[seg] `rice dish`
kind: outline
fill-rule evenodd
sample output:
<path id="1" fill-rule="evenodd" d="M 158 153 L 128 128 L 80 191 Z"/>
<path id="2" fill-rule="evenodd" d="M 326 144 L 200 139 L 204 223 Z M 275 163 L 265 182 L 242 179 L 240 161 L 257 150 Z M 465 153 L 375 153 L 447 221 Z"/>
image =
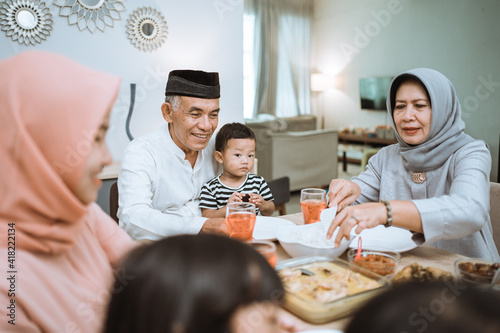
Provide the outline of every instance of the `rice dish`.
<path id="1" fill-rule="evenodd" d="M 320 225 L 317 227 L 306 227 L 308 228 L 301 227 L 293 228 L 287 236 L 287 240 L 290 242 L 299 243 L 308 246 L 316 248 L 335 248 L 334 240 L 334 236 L 330 239 L 326 239 L 326 233 Z"/>

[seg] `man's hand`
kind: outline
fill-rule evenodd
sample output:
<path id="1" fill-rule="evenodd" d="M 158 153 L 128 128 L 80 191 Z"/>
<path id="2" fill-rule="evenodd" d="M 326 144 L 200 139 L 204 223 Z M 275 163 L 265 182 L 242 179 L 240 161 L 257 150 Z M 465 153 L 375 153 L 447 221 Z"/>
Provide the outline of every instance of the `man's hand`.
<path id="1" fill-rule="evenodd" d="M 201 234 L 206 233 L 216 234 L 229 235 L 229 231 L 227 226 L 226 223 L 225 218 L 211 218 L 207 220 L 206 220 L 199 233 Z"/>

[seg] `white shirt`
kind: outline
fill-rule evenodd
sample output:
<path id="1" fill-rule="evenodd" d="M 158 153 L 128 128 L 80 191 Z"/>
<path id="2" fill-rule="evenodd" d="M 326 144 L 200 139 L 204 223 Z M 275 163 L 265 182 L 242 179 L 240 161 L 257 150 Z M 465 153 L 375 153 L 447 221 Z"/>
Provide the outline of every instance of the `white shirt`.
<path id="1" fill-rule="evenodd" d="M 198 207 L 202 185 L 218 173 L 218 165 L 213 156 L 214 150 L 214 138 L 212 138 L 206 148 L 199 152 L 194 168 L 185 158 L 185 153 L 173 142 L 168 130 L 168 123 L 152 133 L 136 139 L 129 143 L 122 156 L 120 173 L 118 178 L 119 200 L 119 208 L 117 214 L 120 225 L 134 240 L 147 239 L 156 240 L 166 236 L 187 233 L 198 233 L 207 219 L 201 216 L 201 211 Z"/>

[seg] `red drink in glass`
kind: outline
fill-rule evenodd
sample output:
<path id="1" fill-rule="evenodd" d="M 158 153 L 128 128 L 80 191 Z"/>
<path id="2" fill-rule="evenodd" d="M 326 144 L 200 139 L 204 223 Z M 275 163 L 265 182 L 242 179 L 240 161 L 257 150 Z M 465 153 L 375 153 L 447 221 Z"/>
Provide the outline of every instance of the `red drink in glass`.
<path id="1" fill-rule="evenodd" d="M 275 268 L 277 261 L 277 259 L 275 253 L 271 253 L 273 254 L 268 255 L 268 257 L 266 258 L 271 267 Z"/>
<path id="2" fill-rule="evenodd" d="M 253 240 L 255 241 L 249 242 L 249 243 L 252 248 L 258 252 L 267 260 L 271 267 L 275 268 L 277 262 L 276 251 L 276 245 L 270 241 L 266 241 L 262 240 L 263 241 Z"/>
<path id="3" fill-rule="evenodd" d="M 235 213 L 228 215 L 226 219 L 230 233 L 230 237 L 244 241 L 248 241 L 252 240 L 252 236 L 255 225 L 256 215 L 251 213 Z"/>
<path id="4" fill-rule="evenodd" d="M 325 201 L 311 200 L 304 200 L 306 201 L 301 201 L 300 204 L 304 219 L 304 223 L 307 224 L 318 222 L 320 221 L 320 215 L 322 210 L 326 208 L 327 204 Z"/>

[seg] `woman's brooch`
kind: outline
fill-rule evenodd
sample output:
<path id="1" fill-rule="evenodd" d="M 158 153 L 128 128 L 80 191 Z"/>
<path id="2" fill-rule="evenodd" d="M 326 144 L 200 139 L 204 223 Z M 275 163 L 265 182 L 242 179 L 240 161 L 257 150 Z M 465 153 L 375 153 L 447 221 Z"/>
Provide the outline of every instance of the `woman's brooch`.
<path id="1" fill-rule="evenodd" d="M 424 183 L 426 181 L 426 177 L 425 173 L 412 173 L 411 176 L 413 182 L 419 184 Z"/>

